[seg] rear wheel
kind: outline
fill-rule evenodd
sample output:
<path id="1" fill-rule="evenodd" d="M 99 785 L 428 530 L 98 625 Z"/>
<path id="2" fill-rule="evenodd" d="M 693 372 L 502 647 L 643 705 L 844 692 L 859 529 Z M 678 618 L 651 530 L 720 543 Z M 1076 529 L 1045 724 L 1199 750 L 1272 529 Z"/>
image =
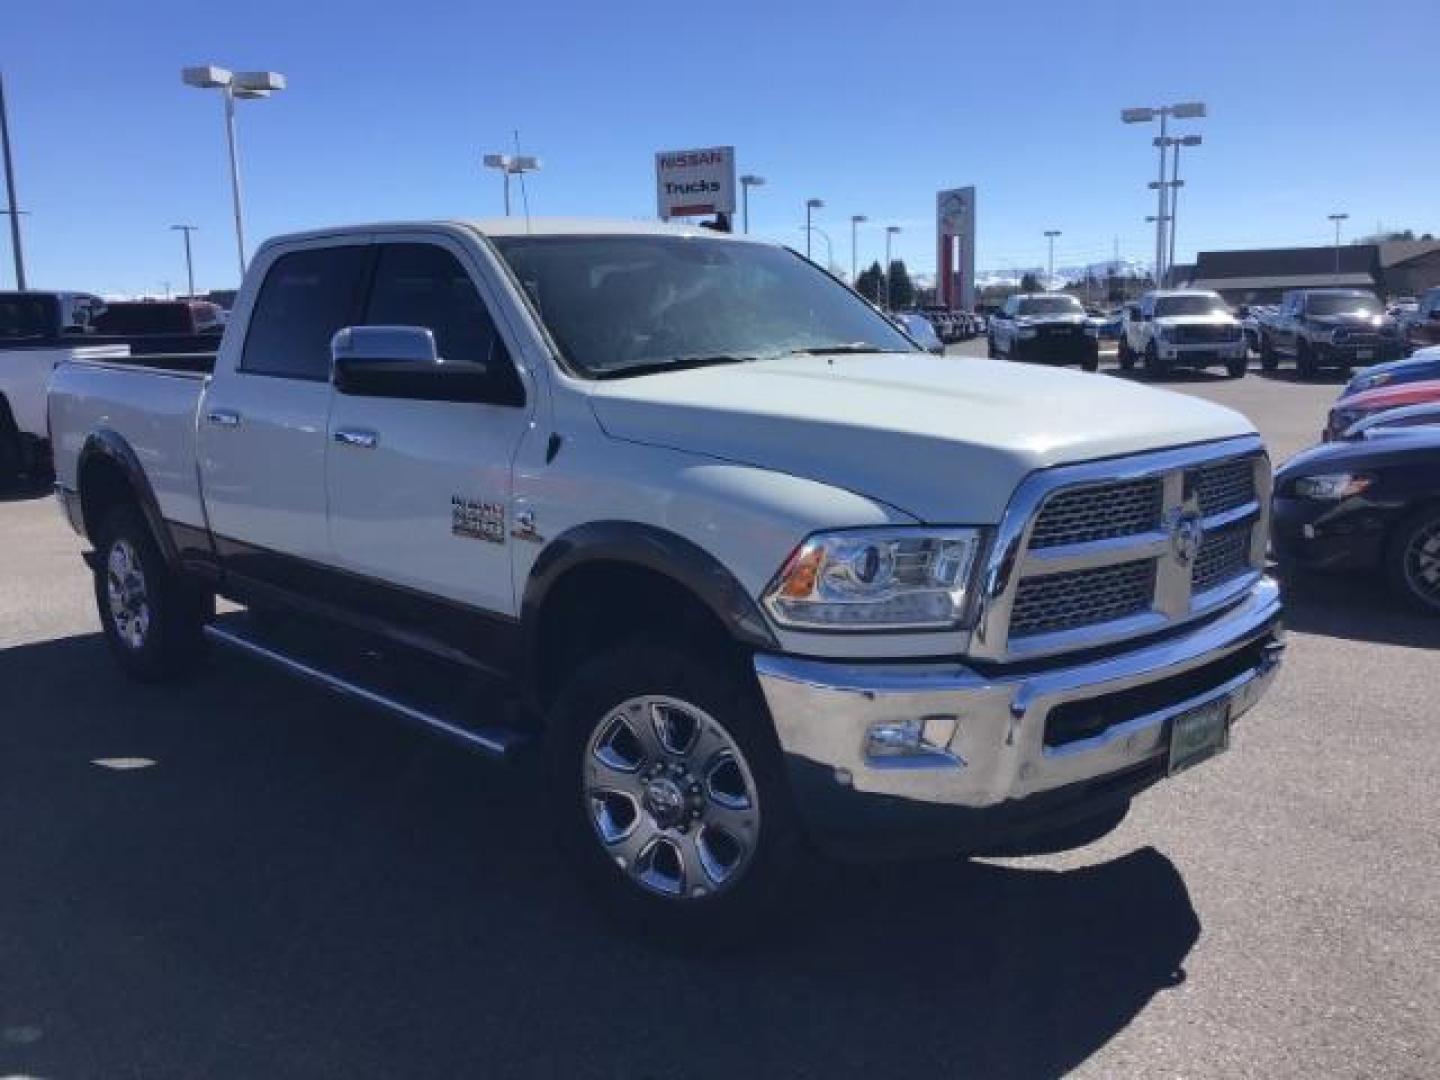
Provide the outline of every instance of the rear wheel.
<path id="1" fill-rule="evenodd" d="M 133 507 L 123 506 L 111 512 L 100 528 L 97 539 L 98 566 L 95 575 L 95 590 L 102 627 L 111 651 L 127 674 L 143 682 L 163 681 L 184 675 L 194 667 L 203 652 L 202 626 L 214 611 L 214 595 L 202 592 L 167 565 L 140 513 Z"/>
<path id="2" fill-rule="evenodd" d="M 1121 369 L 1125 371 L 1129 371 L 1133 369 L 1136 359 L 1135 353 L 1130 348 L 1127 340 L 1123 337 L 1119 340 L 1117 360 Z"/>
<path id="3" fill-rule="evenodd" d="M 1260 343 L 1261 367 L 1264 372 L 1273 372 L 1278 369 L 1279 359 L 1269 335 L 1262 335 Z"/>
<path id="4" fill-rule="evenodd" d="M 577 671 L 560 693 L 547 729 L 549 763 L 562 847 L 583 881 L 611 914 L 651 932 L 732 936 L 756 931 L 766 914 L 785 899 L 805 854 L 784 778 L 780 752 L 757 688 L 742 667 L 702 649 L 636 639 L 612 648 Z"/>
<path id="5" fill-rule="evenodd" d="M 1315 377 L 1318 369 L 1313 349 L 1308 343 L 1302 339 L 1297 343 L 1296 358 L 1297 376 L 1301 379 L 1308 380 Z"/>
<path id="6" fill-rule="evenodd" d="M 1146 346 L 1144 361 L 1144 368 L 1147 376 L 1152 379 L 1164 379 L 1170 374 L 1170 363 L 1159 356 L 1157 346 L 1152 342 Z"/>
<path id="7" fill-rule="evenodd" d="M 1440 506 L 1430 506 L 1403 521 L 1392 536 L 1387 548 L 1387 570 L 1392 586 L 1398 594 L 1414 606 L 1431 614 L 1440 615 Z"/>

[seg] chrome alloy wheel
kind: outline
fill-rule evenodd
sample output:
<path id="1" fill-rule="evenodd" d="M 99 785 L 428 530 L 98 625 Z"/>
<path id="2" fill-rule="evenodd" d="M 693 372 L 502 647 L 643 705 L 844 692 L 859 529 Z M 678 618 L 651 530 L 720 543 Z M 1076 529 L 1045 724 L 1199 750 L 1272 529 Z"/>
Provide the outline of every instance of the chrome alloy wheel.
<path id="1" fill-rule="evenodd" d="M 1406 581 L 1414 594 L 1432 606 L 1440 608 L 1440 520 L 1433 520 L 1412 536 L 1403 557 L 1404 561 L 1403 570 Z"/>
<path id="2" fill-rule="evenodd" d="M 109 609 L 117 634 L 125 645 L 132 650 L 139 650 L 145 645 L 151 622 L 151 611 L 145 578 L 137 553 L 129 540 L 117 539 L 110 548 L 105 570 Z"/>
<path id="3" fill-rule="evenodd" d="M 671 697 L 645 696 L 631 699 L 611 710 L 587 742 L 584 769 L 584 800 L 596 835 L 617 867 L 645 890 L 672 899 L 701 899 L 739 882 L 759 843 L 760 809 L 756 784 L 738 744 L 719 722 L 694 705 Z"/>

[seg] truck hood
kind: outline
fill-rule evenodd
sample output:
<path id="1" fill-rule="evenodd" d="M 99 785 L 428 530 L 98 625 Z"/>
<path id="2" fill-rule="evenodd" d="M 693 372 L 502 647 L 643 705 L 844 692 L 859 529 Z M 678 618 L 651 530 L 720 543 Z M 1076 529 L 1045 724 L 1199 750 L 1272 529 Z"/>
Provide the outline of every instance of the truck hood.
<path id="1" fill-rule="evenodd" d="M 1036 469 L 1253 433 L 1253 426 L 1238 413 L 1200 400 L 1114 378 L 1042 367 L 916 353 L 794 357 L 592 383 L 591 405 L 604 432 L 618 439 L 690 452 L 793 474 L 866 495 L 928 522 L 994 524 L 1022 478 Z"/>

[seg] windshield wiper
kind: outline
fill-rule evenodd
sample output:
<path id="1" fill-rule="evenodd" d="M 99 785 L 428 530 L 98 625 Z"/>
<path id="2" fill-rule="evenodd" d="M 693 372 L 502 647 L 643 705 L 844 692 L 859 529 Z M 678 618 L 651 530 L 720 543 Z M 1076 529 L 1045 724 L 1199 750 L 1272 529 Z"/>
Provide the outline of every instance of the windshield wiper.
<path id="1" fill-rule="evenodd" d="M 759 357 L 722 354 L 714 355 L 695 355 L 671 357 L 653 361 L 648 361 L 622 367 L 595 371 L 593 376 L 598 379 L 613 379 L 664 372 L 690 369 L 727 364 L 735 364 L 755 361 Z"/>
<path id="2" fill-rule="evenodd" d="M 895 352 L 899 350 L 889 349 L 870 343 L 858 342 L 840 343 L 787 350 L 783 355 L 826 355 L 860 353 L 874 353 Z"/>

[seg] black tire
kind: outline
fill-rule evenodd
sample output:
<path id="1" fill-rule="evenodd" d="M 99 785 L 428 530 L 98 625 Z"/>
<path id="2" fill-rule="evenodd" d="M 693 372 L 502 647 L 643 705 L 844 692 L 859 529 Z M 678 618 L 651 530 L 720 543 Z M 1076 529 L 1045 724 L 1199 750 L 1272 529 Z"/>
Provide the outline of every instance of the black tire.
<path id="1" fill-rule="evenodd" d="M 1432 615 L 1440 615 L 1440 505 L 1433 504 L 1417 511 L 1401 521 L 1391 534 L 1386 547 L 1386 572 L 1392 589 L 1411 606 Z"/>
<path id="2" fill-rule="evenodd" d="M 799 891 L 791 887 L 810 860 L 791 801 L 779 746 L 759 690 L 747 668 L 717 649 L 636 639 L 617 645 L 587 662 L 567 680 L 549 714 L 546 731 L 546 755 L 560 848 L 586 888 L 604 910 L 628 929 L 689 941 L 726 940 L 754 936 L 774 923 L 767 919 Z M 673 890 L 668 896 L 654 884 L 642 884 L 645 844 L 669 845 L 671 855 L 688 853 L 697 863 L 717 805 L 712 770 L 704 784 L 693 783 L 717 758 L 699 741 L 692 753 L 711 756 L 706 766 L 669 751 L 657 736 L 647 751 L 624 718 L 644 714 L 623 712 L 620 707 L 647 697 L 665 698 L 701 715 L 727 737 L 748 771 L 740 786 L 754 785 L 754 827 L 759 835 L 735 864 L 739 877 L 718 884 L 702 864 L 674 875 L 674 860 L 666 860 Z M 684 825 L 666 825 L 651 800 L 653 785 L 666 783 L 668 773 L 655 780 L 646 775 L 652 767 L 681 768 L 683 762 L 695 768 L 673 782 L 690 793 L 679 816 L 701 815 L 691 838 Z M 633 775 L 634 794 L 620 796 L 619 825 L 613 807 L 604 823 L 625 834 L 609 846 L 601 837 L 601 805 L 593 795 L 620 772 Z M 606 764 L 600 750 L 621 745 L 628 730 L 632 748 L 621 753 L 635 760 L 620 770 Z M 619 852 L 632 848 L 635 856 L 621 869 Z M 618 723 L 623 727 L 620 739 L 610 733 Z M 647 863 L 654 876 L 659 854 Z"/>
<path id="3" fill-rule="evenodd" d="M 26 458 L 20 435 L 6 400 L 0 396 L 0 492 L 7 492 L 19 488 L 25 468 Z"/>
<path id="4" fill-rule="evenodd" d="M 1146 346 L 1144 357 L 1144 369 L 1148 378 L 1157 380 L 1167 378 L 1171 372 L 1171 367 L 1169 363 L 1160 357 L 1153 341 Z"/>
<path id="5" fill-rule="evenodd" d="M 1248 370 L 1248 362 L 1245 358 L 1227 362 L 1226 366 L 1227 374 L 1232 378 L 1241 378 L 1245 376 Z"/>
<path id="6" fill-rule="evenodd" d="M 987 358 L 994 359 L 998 358 L 998 352 L 993 334 L 987 336 Z"/>
<path id="7" fill-rule="evenodd" d="M 1087 372 L 1097 372 L 1099 368 L 1099 356 L 1098 349 L 1086 355 L 1081 364 L 1082 369 Z"/>
<path id="8" fill-rule="evenodd" d="M 159 682 L 180 678 L 193 670 L 204 653 L 203 623 L 214 615 L 214 596 L 178 575 L 165 561 L 145 521 L 134 506 L 121 506 L 112 511 L 102 524 L 96 538 L 97 568 L 93 580 L 102 629 L 112 652 L 126 674 L 141 682 Z"/>
<path id="9" fill-rule="evenodd" d="M 1276 371 L 1279 365 L 1279 359 L 1269 335 L 1261 335 L 1260 349 L 1261 363 L 1262 370 L 1268 373 Z"/>
<path id="10" fill-rule="evenodd" d="M 1117 351 L 1117 357 L 1120 368 L 1124 371 L 1129 371 L 1133 369 L 1136 361 L 1135 353 L 1130 348 L 1126 339 L 1123 336 L 1120 340 Z"/>
<path id="11" fill-rule="evenodd" d="M 1296 353 L 1296 361 L 1297 377 L 1302 380 L 1311 380 L 1317 375 L 1317 367 L 1312 347 L 1302 339 L 1297 342 Z"/>

